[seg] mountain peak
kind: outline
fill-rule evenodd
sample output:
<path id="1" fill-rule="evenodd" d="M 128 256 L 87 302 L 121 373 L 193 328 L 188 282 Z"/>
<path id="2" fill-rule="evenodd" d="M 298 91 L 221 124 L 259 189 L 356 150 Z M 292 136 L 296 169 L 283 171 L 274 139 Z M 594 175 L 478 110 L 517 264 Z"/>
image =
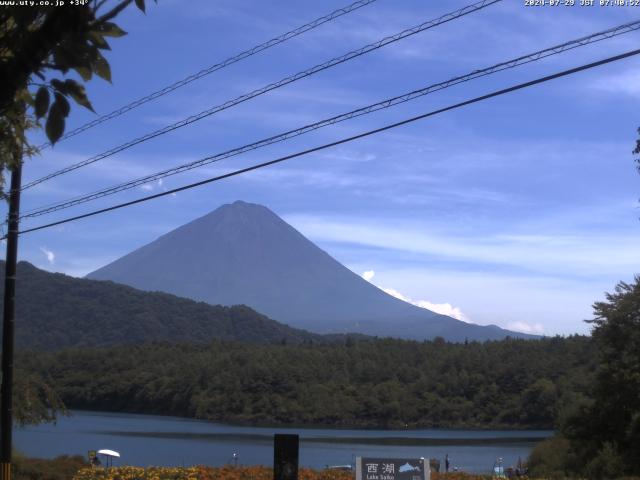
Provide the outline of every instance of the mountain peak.
<path id="1" fill-rule="evenodd" d="M 283 221 L 275 213 L 263 205 L 247 202 L 240 200 L 234 201 L 236 202 L 224 204 L 207 214 L 185 225 L 196 224 L 201 221 L 214 222 L 220 221 L 221 219 L 230 220 L 255 219 L 266 218 L 272 221 L 279 222 Z"/>
<path id="2" fill-rule="evenodd" d="M 242 200 L 236 200 L 236 201 L 230 204 L 225 204 L 219 208 L 222 208 L 227 206 L 244 207 L 256 207 L 267 208 L 263 206 L 258 204 L 257 204 L 246 202 Z"/>
<path id="3" fill-rule="evenodd" d="M 144 290 L 161 291 L 213 304 L 231 305 L 244 304 L 278 321 L 319 333 L 335 333 L 354 332 L 375 335 L 422 339 L 440 336 L 450 340 L 463 340 L 467 337 L 474 340 L 497 339 L 507 336 L 522 336 L 515 333 L 468 324 L 412 305 L 390 296 L 345 267 L 306 238 L 267 207 L 240 200 L 227 204 L 162 236 L 145 246 L 88 275 L 91 279 L 110 280 Z"/>
<path id="4" fill-rule="evenodd" d="M 232 203 L 223 204 L 211 213 L 214 213 L 219 210 L 245 211 L 265 211 L 263 210 L 271 211 L 266 207 L 258 204 L 242 201 L 244 200 L 237 200 Z"/>

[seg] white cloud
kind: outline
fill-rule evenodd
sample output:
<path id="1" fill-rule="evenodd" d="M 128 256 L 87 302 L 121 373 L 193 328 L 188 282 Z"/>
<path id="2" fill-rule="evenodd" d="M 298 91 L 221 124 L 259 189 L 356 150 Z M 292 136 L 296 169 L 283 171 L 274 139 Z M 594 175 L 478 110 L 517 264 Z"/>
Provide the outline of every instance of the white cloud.
<path id="1" fill-rule="evenodd" d="M 464 321 L 468 323 L 472 323 L 470 321 L 462 312 L 459 307 L 454 307 L 448 303 L 437 304 L 426 300 L 413 300 L 394 289 L 390 288 L 380 288 L 385 292 L 392 296 L 408 303 L 410 303 L 421 308 L 427 309 L 436 313 L 449 316 L 458 320 Z"/>
<path id="2" fill-rule="evenodd" d="M 55 256 L 54 252 L 50 250 L 45 247 L 40 247 L 41 252 L 45 255 L 49 263 L 49 264 L 53 265 L 55 262 Z"/>
<path id="3" fill-rule="evenodd" d="M 139 187 L 142 191 L 149 192 L 154 191 L 156 187 L 166 192 L 167 188 L 163 186 L 164 184 L 163 179 L 161 178 L 154 183 L 150 183 L 144 184 Z"/>
<path id="4" fill-rule="evenodd" d="M 455 306 L 460 306 L 464 314 L 473 320 L 473 324 L 484 325 L 494 324 L 510 330 L 510 322 L 525 322 L 531 326 L 541 322 L 545 335 L 589 334 L 590 326 L 583 320 L 593 318 L 592 304 L 596 301 L 604 300 L 604 292 L 609 292 L 619 280 L 633 281 L 633 274 L 612 277 L 600 276 L 588 279 L 572 276 L 561 277 L 514 273 L 513 271 L 486 269 L 477 270 L 467 264 L 445 265 L 431 262 L 423 263 L 414 260 L 402 266 L 387 262 L 384 257 L 373 256 L 375 252 L 367 252 L 361 263 L 347 265 L 353 270 L 360 273 L 373 265 L 377 266 L 375 280 L 384 285 L 389 285 L 409 297 L 451 302 Z"/>
<path id="5" fill-rule="evenodd" d="M 640 71 L 634 70 L 628 70 L 628 71 L 616 74 L 604 75 L 591 83 L 590 86 L 593 90 L 615 95 L 623 95 L 640 98 Z"/>
<path id="6" fill-rule="evenodd" d="M 454 307 L 449 303 L 440 303 L 442 304 L 433 303 L 423 300 L 412 302 L 418 306 L 432 311 L 440 314 L 449 316 L 466 322 L 471 323 L 468 318 L 464 315 L 458 307 Z"/>
<path id="7" fill-rule="evenodd" d="M 544 334 L 544 328 L 541 323 L 536 323 L 530 324 L 526 322 L 520 321 L 512 322 L 507 324 L 507 329 L 524 333 L 535 334 Z"/>
<path id="8" fill-rule="evenodd" d="M 364 272 L 363 271 L 362 276 L 363 278 L 368 281 L 372 281 L 371 280 L 375 275 L 375 271 L 371 270 L 368 270 Z"/>
<path id="9" fill-rule="evenodd" d="M 403 295 L 403 294 L 396 290 L 392 288 L 387 288 L 379 287 L 388 294 L 392 296 L 408 303 L 412 303 L 410 298 Z"/>
<path id="10" fill-rule="evenodd" d="M 390 295 L 405 302 L 412 304 L 421 308 L 427 309 L 436 313 L 449 316 L 456 319 L 470 323 L 469 319 L 464 315 L 458 307 L 454 307 L 448 303 L 444 303 L 440 304 L 431 302 L 426 300 L 413 300 L 409 297 L 392 288 L 386 288 L 378 286 L 381 290 Z M 375 270 L 368 270 L 362 273 L 362 277 L 369 282 L 375 275 Z"/>

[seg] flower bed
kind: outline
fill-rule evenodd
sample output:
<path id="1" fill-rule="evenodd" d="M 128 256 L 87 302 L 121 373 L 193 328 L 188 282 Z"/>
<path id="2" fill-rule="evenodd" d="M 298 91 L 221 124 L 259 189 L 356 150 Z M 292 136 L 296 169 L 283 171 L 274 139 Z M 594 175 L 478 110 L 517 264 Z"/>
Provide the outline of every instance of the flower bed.
<path id="1" fill-rule="evenodd" d="M 273 480 L 273 468 L 260 466 L 242 467 L 212 467 L 196 466 L 194 467 L 113 467 L 108 469 L 102 468 L 83 468 L 74 476 L 73 480 Z M 353 472 L 335 470 L 315 470 L 303 468 L 299 470 L 299 480 L 353 480 Z M 431 480 L 485 480 L 492 477 L 467 474 L 460 472 L 445 474 L 431 474 Z"/>
<path id="2" fill-rule="evenodd" d="M 195 467 L 150 467 L 146 468 L 138 467 L 86 468 L 79 470 L 72 480 L 273 480 L 273 472 L 271 468 L 259 466 L 245 467 L 211 467 L 197 466 Z M 327 470 L 318 471 L 304 468 L 299 470 L 299 480 L 353 480 L 350 472 Z"/>

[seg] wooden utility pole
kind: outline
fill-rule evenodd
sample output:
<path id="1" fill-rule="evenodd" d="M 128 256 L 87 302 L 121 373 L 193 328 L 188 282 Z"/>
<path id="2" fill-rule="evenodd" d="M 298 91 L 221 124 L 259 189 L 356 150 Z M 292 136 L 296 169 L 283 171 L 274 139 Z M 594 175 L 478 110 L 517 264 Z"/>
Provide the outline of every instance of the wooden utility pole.
<path id="1" fill-rule="evenodd" d="M 2 339 L 2 379 L 0 390 L 0 480 L 11 480 L 12 450 L 13 404 L 13 371 L 14 349 L 15 300 L 16 268 L 17 264 L 18 242 L 19 213 L 21 182 L 22 164 L 20 163 L 11 171 L 11 180 L 9 204 L 7 243 L 5 269 L 5 279 Z"/>

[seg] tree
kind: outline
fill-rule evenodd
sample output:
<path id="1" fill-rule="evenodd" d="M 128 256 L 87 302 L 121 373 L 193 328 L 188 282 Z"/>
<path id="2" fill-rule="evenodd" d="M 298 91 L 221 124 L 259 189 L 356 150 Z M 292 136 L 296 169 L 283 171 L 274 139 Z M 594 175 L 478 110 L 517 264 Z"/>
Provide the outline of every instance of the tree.
<path id="1" fill-rule="evenodd" d="M 56 421 L 56 416 L 61 414 L 66 415 L 67 411 L 65 406 L 58 394 L 40 374 L 18 370 L 16 373 L 14 389 L 14 420 L 17 425 L 31 425 Z"/>
<path id="2" fill-rule="evenodd" d="M 601 355 L 601 363 L 596 381 L 595 400 L 594 408 L 601 419 L 599 440 L 604 444 L 608 442 L 616 448 L 622 458 L 626 473 L 640 473 L 640 279 L 638 275 L 634 284 L 620 283 L 615 287 L 615 293 L 607 294 L 607 301 L 594 304 L 595 319 L 590 322 L 594 324 L 593 335 Z"/>
<path id="3" fill-rule="evenodd" d="M 28 142 L 27 132 L 34 128 L 40 128 L 43 120 L 47 137 L 52 144 L 59 140 L 65 129 L 65 120 L 70 112 L 69 99 L 93 111 L 83 83 L 89 81 L 95 75 L 111 82 L 111 73 L 109 64 L 101 52 L 110 49 L 107 37 L 120 37 L 127 34 L 111 21 L 134 0 L 122 0 L 111 3 L 107 0 L 67 0 L 67 6 L 7 6 L 0 8 L 0 174 L 8 167 L 12 169 L 21 163 L 23 157 L 38 154 L 38 148 Z M 144 12 L 146 0 L 135 0 L 137 7 Z M 79 80 L 67 77 L 74 70 Z M 102 13 L 108 2 L 110 8 Z M 4 178 L 0 175 L 0 189 Z"/>
<path id="4" fill-rule="evenodd" d="M 609 478 L 640 473 L 640 354 L 640 275 L 633 284 L 622 282 L 617 285 L 614 293 L 606 294 L 606 301 L 594 303 L 595 319 L 588 321 L 594 325 L 592 333 L 599 357 L 599 365 L 593 390 L 593 400 L 581 407 L 577 413 L 568 419 L 562 430 L 571 443 L 573 467 L 590 478 Z"/>
<path id="5" fill-rule="evenodd" d="M 551 381 L 542 377 L 526 388 L 522 394 L 520 405 L 520 410 L 523 420 L 526 424 L 539 425 L 545 425 L 552 424 L 556 416 L 555 408 L 557 403 L 557 390 L 555 384 Z"/>
<path id="6" fill-rule="evenodd" d="M 59 140 L 65 129 L 65 121 L 71 110 L 69 99 L 93 112 L 83 84 L 95 75 L 111 82 L 111 73 L 109 64 L 101 52 L 110 49 L 107 37 L 120 37 L 127 34 L 111 21 L 133 2 L 144 12 L 146 0 L 68 0 L 57 6 L 30 6 L 26 5 L 4 6 L 0 10 L 0 193 L 4 194 L 4 169 L 9 168 L 14 174 L 19 171 L 24 157 L 38 154 L 38 148 L 29 143 L 28 130 L 41 127 L 43 121 L 47 138 L 53 144 Z M 16 402 L 15 418 L 18 423 L 37 423 L 55 419 L 55 414 L 65 408 L 51 387 L 42 378 L 20 374 L 16 376 L 14 394 L 6 394 Z M 73 70 L 77 79 L 69 78 Z M 12 384 L 8 370 L 6 380 Z M 12 361 L 8 360 L 10 370 Z"/>

